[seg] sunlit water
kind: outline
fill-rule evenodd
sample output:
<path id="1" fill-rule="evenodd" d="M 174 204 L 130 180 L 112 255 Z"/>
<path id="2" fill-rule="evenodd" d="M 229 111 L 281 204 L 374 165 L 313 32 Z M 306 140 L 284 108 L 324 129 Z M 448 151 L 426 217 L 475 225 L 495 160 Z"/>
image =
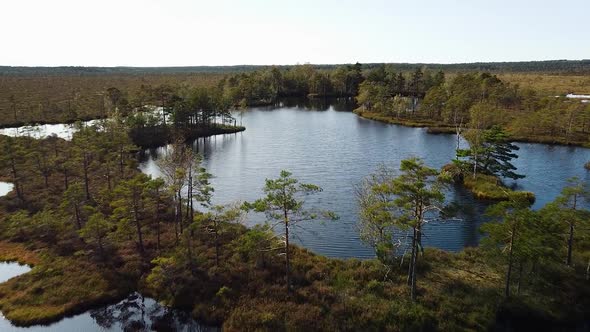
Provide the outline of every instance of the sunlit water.
<path id="1" fill-rule="evenodd" d="M 24 126 L 16 128 L 6 128 L 0 129 L 0 135 L 5 135 L 14 137 L 23 136 L 27 136 L 41 139 L 53 135 L 67 140 L 71 140 L 73 133 L 76 132 L 77 124 L 43 124 L 37 125 Z M 96 124 L 100 120 L 90 120 L 88 121 L 82 122 L 78 125 L 85 125 L 90 126 Z"/>
<path id="2" fill-rule="evenodd" d="M 194 149 L 204 155 L 204 166 L 216 177 L 211 181 L 215 188 L 214 203 L 228 203 L 240 200 L 253 200 L 263 195 L 262 189 L 265 178 L 276 178 L 282 169 L 288 170 L 304 182 L 318 184 L 324 191 L 308 199 L 309 206 L 335 211 L 341 218 L 335 222 L 301 224 L 305 229 L 295 229 L 295 241 L 318 253 L 333 257 L 373 257 L 373 250 L 361 242 L 357 228 L 357 206 L 355 200 L 354 186 L 381 164 L 398 167 L 401 160 L 414 156 L 422 158 L 428 166 L 439 168 L 449 162 L 455 155 L 456 139 L 454 135 L 429 135 L 424 128 L 413 128 L 386 124 L 361 118 L 350 112 L 352 106 L 340 103 L 320 108 L 298 105 L 252 109 L 242 114 L 241 120 L 246 128 L 245 132 L 196 140 L 193 144 Z M 509 185 L 534 192 L 538 196 L 533 208 L 539 208 L 557 196 L 569 177 L 576 176 L 588 180 L 588 174 L 582 165 L 590 159 L 590 150 L 582 148 L 519 143 L 519 158 L 514 163 L 527 177 L 517 182 L 507 181 Z M 426 225 L 423 244 L 457 252 L 467 246 L 476 246 L 481 236 L 478 228 L 485 219 L 481 216 L 489 204 L 473 200 L 472 195 L 459 187 L 448 191 L 447 199 L 462 204 L 461 219 Z M 145 150 L 140 168 L 143 172 L 156 176 L 160 175 L 156 160 L 168 147 Z M 264 217 L 250 215 L 251 219 L 260 221 Z"/>
<path id="3" fill-rule="evenodd" d="M 252 200 L 261 197 L 265 178 L 276 178 L 281 169 L 287 169 L 303 181 L 321 185 L 325 191 L 308 199 L 309 206 L 336 211 L 341 219 L 335 222 L 302 224 L 306 229 L 295 229 L 295 241 L 318 253 L 334 257 L 373 257 L 373 251 L 360 241 L 356 227 L 357 215 L 354 186 L 382 163 L 397 167 L 401 160 L 413 156 L 421 157 L 430 167 L 440 167 L 454 158 L 456 139 L 454 135 L 430 135 L 424 129 L 390 125 L 360 118 L 350 112 L 352 106 L 342 102 L 317 106 L 292 104 L 280 107 L 256 108 L 237 115 L 237 121 L 247 127 L 245 132 L 211 137 L 194 141 L 192 147 L 204 155 L 204 166 L 216 177 L 212 180 L 215 190 L 214 203 L 220 204 L 243 200 Z M 210 329 L 199 324 L 182 311 L 171 310 L 159 305 L 152 299 L 132 293 L 128 298 L 120 302 L 83 313 L 46 326 L 19 328 L 13 326 L 5 319 L 0 318 L 0 331 L 118 331 L 142 326 L 148 330 L 204 331 Z M 533 191 L 537 198 L 533 208 L 539 208 L 557 196 L 569 177 L 576 176 L 588 181 L 589 176 L 583 165 L 590 157 L 590 150 L 573 147 L 518 143 L 520 150 L 515 164 L 527 177 L 517 182 L 506 181 L 520 189 Z M 488 204 L 475 200 L 462 187 L 448 190 L 447 201 L 457 201 L 462 207 L 459 219 L 426 225 L 424 241 L 425 245 L 455 251 L 478 244 L 480 238 L 479 227 L 486 220 L 482 216 Z M 45 125 L 43 130 L 1 129 L 0 134 L 31 135 L 35 137 L 44 137 L 53 133 L 68 140 L 75 131 L 74 125 Z M 155 160 L 165 152 L 167 147 L 144 151 L 139 169 L 157 177 L 160 173 Z M 30 267 L 14 263 L 0 263 L 0 282 L 29 271 Z M 0 182 L 0 196 L 12 190 L 12 184 Z M 262 222 L 263 216 L 250 215 L 252 222 Z"/>
<path id="4" fill-rule="evenodd" d="M 0 262 L 0 284 L 12 278 L 28 272 L 32 269 L 28 266 L 14 262 Z"/>
<path id="5" fill-rule="evenodd" d="M 0 197 L 4 196 L 13 190 L 14 185 L 11 183 L 4 182 L 0 182 Z"/>
<path id="6" fill-rule="evenodd" d="M 589 103 L 590 101 L 590 95 L 571 94 L 568 94 L 567 93 L 566 98 L 576 99 L 580 99 L 582 103 Z"/>

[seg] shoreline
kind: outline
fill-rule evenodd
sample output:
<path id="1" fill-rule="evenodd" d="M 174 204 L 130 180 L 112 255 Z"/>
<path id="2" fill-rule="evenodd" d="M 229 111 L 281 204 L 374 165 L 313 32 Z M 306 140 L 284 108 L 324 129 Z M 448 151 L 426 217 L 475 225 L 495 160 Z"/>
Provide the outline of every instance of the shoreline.
<path id="1" fill-rule="evenodd" d="M 293 246 L 292 250 L 295 257 L 315 264 L 308 265 L 300 272 L 309 275 L 311 285 L 298 285 L 298 295 L 306 298 L 318 290 L 314 284 L 323 273 L 329 276 L 336 272 L 357 275 L 361 278 L 345 286 L 345 290 L 359 297 L 359 303 L 352 297 L 346 297 L 353 306 L 363 303 L 363 298 L 373 300 L 378 308 L 408 306 L 428 313 L 427 326 L 468 326 L 474 330 L 502 326 L 503 322 L 525 323 L 528 314 L 534 314 L 543 322 L 557 327 L 583 323 L 583 314 L 579 312 L 560 312 L 557 316 L 552 310 L 558 310 L 552 306 L 537 308 L 526 297 L 524 302 L 514 302 L 502 299 L 499 284 L 503 276 L 496 268 L 485 264 L 479 248 L 467 248 L 455 254 L 429 247 L 424 254 L 427 258 L 420 261 L 421 277 L 420 292 L 432 300 L 420 304 L 412 304 L 403 299 L 396 299 L 393 295 L 405 292 L 404 269 L 393 269 L 390 281 L 378 281 L 374 278 L 384 272 L 376 259 L 363 260 L 331 258 L 316 254 L 304 248 Z M 204 297 L 191 298 L 187 309 L 177 304 L 169 307 L 190 312 L 191 317 L 201 322 L 225 327 L 229 329 L 254 327 L 259 325 L 252 318 L 242 321 L 241 312 L 247 315 L 259 313 L 258 311 L 248 311 L 251 305 L 267 300 L 274 305 L 263 308 L 263 312 L 275 312 L 290 315 L 289 310 L 295 310 L 295 314 L 307 307 L 294 298 L 279 300 L 283 293 L 279 281 L 266 281 L 254 287 L 257 281 L 253 280 L 244 286 L 245 294 L 261 287 L 260 291 L 271 292 L 266 295 L 245 300 L 240 297 L 229 299 L 229 302 L 219 302 L 219 299 Z M 60 310 L 44 311 L 38 307 L 45 305 L 46 300 L 39 303 L 19 303 L 20 308 L 3 315 L 13 326 L 24 327 L 51 324 L 102 306 L 116 303 L 135 291 L 162 301 L 155 292 L 142 286 L 145 277 L 133 280 L 134 286 L 123 289 L 98 289 L 98 295 L 91 299 L 79 298 Z M 25 248 L 25 244 L 0 241 L 0 248 L 14 250 L 13 254 L 25 251 L 30 253 L 32 258 L 19 256 L 17 261 L 38 264 L 36 269 L 44 269 L 42 265 L 53 266 L 58 258 L 45 249 L 34 252 Z M 471 307 L 470 317 L 467 321 L 459 317 L 451 322 L 444 322 L 440 304 Z M 7 292 L 4 287 L 26 281 L 26 276 L 47 273 L 37 270 L 32 270 L 0 285 L 0 294 L 15 301 L 14 295 L 23 291 L 9 286 Z M 399 317 L 399 327 L 419 318 L 411 313 Z M 312 296 L 314 306 L 323 304 L 329 307 L 338 303 L 328 298 L 321 300 Z M 17 312 L 29 310 L 46 314 L 43 316 L 22 316 Z M 344 313 L 328 310 L 325 318 L 334 320 Z M 296 319 L 302 326 L 311 327 L 311 320 L 303 316 Z M 457 291 L 450 286 L 466 283 L 475 287 Z M 282 321 L 281 315 L 269 314 L 272 323 Z M 281 266 L 279 261 L 270 263 L 269 272 Z M 331 281 L 318 289 L 330 293 Z M 449 303 L 448 297 L 458 291 L 462 294 Z M 35 262 L 40 253 L 44 262 Z M 226 270 L 223 274 L 230 277 L 233 273 Z M 472 307 L 475 303 L 485 304 L 478 308 Z M 69 276 L 72 271 L 64 271 L 64 277 Z M 45 281 L 45 276 L 38 276 L 38 281 Z M 6 258 L 6 251 L 2 252 L 0 258 Z M 3 302 L 2 311 L 9 304 Z M 374 326 L 367 320 L 367 326 Z M 49 304 L 50 309 L 56 309 Z M 242 323 L 249 325 L 235 325 Z"/>
<path id="2" fill-rule="evenodd" d="M 143 149 L 160 147 L 174 142 L 175 135 L 173 133 L 175 131 L 168 127 L 163 128 L 163 130 L 156 128 L 160 132 L 148 132 L 142 133 L 132 129 L 130 130 L 129 134 L 134 144 Z M 179 137 L 184 137 L 186 142 L 199 138 L 219 135 L 239 133 L 244 131 L 247 129 L 242 126 L 214 126 L 212 127 L 203 127 L 177 130 L 181 133 Z"/>
<path id="3" fill-rule="evenodd" d="M 362 118 L 380 122 L 408 127 L 422 128 L 426 128 L 428 134 L 451 134 L 456 135 L 456 131 L 454 127 L 443 124 L 439 122 L 419 119 L 398 119 L 371 112 L 363 111 L 358 108 L 352 111 L 353 113 Z M 531 137 L 525 136 L 519 136 L 509 135 L 509 141 L 511 142 L 528 143 L 577 147 L 586 148 L 590 148 L 590 142 L 573 141 L 567 143 L 563 140 L 544 136 L 535 136 Z"/>
<path id="4" fill-rule="evenodd" d="M 3 124 L 0 124 L 0 129 L 8 129 L 15 128 L 32 126 L 51 125 L 65 124 L 66 125 L 74 124 L 77 122 L 85 122 L 95 120 L 100 120 L 108 118 L 107 116 L 86 116 L 88 117 L 83 117 L 72 120 L 72 119 L 61 121 L 25 121 L 11 122 Z"/>
<path id="5" fill-rule="evenodd" d="M 109 285 L 90 282 L 94 276 L 100 278 L 100 270 L 96 267 L 91 271 L 94 265 L 90 262 L 82 262 L 82 271 L 77 271 L 81 262 L 70 257 L 57 256 L 48 249 L 41 249 L 33 250 L 26 248 L 27 243 L 18 243 L 0 240 L 0 262 L 15 262 L 32 267 L 30 271 L 14 277 L 0 284 L 0 310 L 3 316 L 13 325 L 17 327 L 27 327 L 52 324 L 65 318 L 72 317 L 101 306 L 118 302 L 134 290 L 127 287 L 100 287 Z M 86 281 L 86 290 L 91 296 L 72 299 L 66 294 L 68 290 L 68 278 L 75 278 L 69 281 Z M 56 292 L 53 296 L 40 303 L 27 303 L 27 297 L 34 297 L 40 294 Z M 57 285 L 52 289 L 43 289 L 43 283 L 54 281 Z M 80 274 L 90 272 L 96 275 L 84 276 L 80 277 Z M 124 284 L 127 280 L 121 280 L 119 285 Z M 62 278 L 67 282 L 61 283 Z"/>

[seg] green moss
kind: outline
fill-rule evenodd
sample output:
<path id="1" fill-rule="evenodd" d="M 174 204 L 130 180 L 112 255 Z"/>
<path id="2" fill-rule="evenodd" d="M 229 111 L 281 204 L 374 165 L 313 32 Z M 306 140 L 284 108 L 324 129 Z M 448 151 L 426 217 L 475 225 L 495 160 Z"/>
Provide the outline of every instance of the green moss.
<path id="1" fill-rule="evenodd" d="M 29 251 L 19 244 L 0 242 L 2 259 L 10 259 L 18 256 L 18 261 L 27 264 L 34 264 L 33 269 L 29 272 L 0 284 L 0 309 L 5 317 L 16 325 L 27 326 L 52 322 L 60 319 L 64 316 L 77 313 L 101 304 L 111 302 L 124 296 L 130 291 L 129 283 L 125 278 L 118 279 L 116 274 L 109 268 L 80 258 L 56 256 L 45 250 L 38 252 Z"/>
<path id="2" fill-rule="evenodd" d="M 463 182 L 464 186 L 473 193 L 474 197 L 478 199 L 489 200 L 496 200 L 525 199 L 533 203 L 535 199 L 533 192 L 523 191 L 515 191 L 504 186 L 498 178 L 494 176 L 481 174 L 477 174 L 475 178 L 470 175 L 464 177 Z"/>

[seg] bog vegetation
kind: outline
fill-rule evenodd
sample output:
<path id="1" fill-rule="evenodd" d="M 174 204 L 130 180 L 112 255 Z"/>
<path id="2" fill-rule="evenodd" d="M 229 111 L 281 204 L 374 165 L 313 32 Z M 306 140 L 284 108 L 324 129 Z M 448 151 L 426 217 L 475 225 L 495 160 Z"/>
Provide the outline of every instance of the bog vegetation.
<path id="1" fill-rule="evenodd" d="M 463 73 L 447 80 L 444 73 L 421 70 L 395 73 L 382 65 L 365 72 L 359 64 L 326 69 L 306 65 L 292 68 L 274 68 L 221 76 L 206 84 L 140 85 L 137 89 L 108 87 L 97 101 L 105 108 L 87 107 L 88 117 L 105 117 L 92 126 L 81 126 L 70 142 L 53 136 L 42 139 L 0 136 L 0 180 L 14 183 L 14 190 L 0 200 L 0 260 L 17 260 L 34 266 L 32 271 L 0 285 L 0 311 L 14 323 L 24 325 L 44 323 L 117 299 L 136 289 L 169 305 L 190 311 L 195 318 L 233 330 L 484 330 L 494 328 L 574 328 L 582 325 L 590 307 L 590 228 L 589 193 L 582 179 L 572 179 L 559 198 L 537 211 L 530 210 L 531 193 L 513 192 L 502 186 L 499 178 L 522 178 L 512 164 L 517 147 L 507 141 L 520 135 L 534 139 L 545 137 L 569 143 L 587 142 L 585 114 L 589 112 L 584 103 L 523 91 L 491 74 Z M 386 165 L 357 186 L 360 237 L 375 250 L 375 260 L 346 260 L 326 258 L 290 244 L 290 231 L 313 221 L 338 222 L 334 211 L 315 211 L 306 206 L 303 197 L 322 189 L 299 181 L 296 174 L 277 170 L 277 177 L 260 184 L 265 196 L 253 202 L 216 206 L 210 202 L 215 192 L 199 155 L 183 143 L 193 135 L 240 130 L 229 111 L 251 105 L 274 103 L 282 96 L 357 97 L 362 115 L 420 124 L 428 122 L 467 138 L 470 147 L 457 146 L 457 157 L 441 170 L 432 168 L 416 157 L 395 165 Z M 423 247 L 424 225 L 454 217 L 453 208 L 445 205 L 445 188 L 455 181 L 466 184 L 483 197 L 502 200 L 487 211 L 491 221 L 481 228 L 486 235 L 483 245 L 455 254 Z M 167 155 L 159 161 L 164 176 L 155 180 L 137 170 L 137 145 L 160 144 L 160 140 L 174 142 Z M 37 114 L 19 106 L 28 102 L 16 96 L 8 101 L 13 108 L 4 124 L 41 120 L 41 113 L 59 121 L 80 119 L 80 106 L 72 106 L 75 114 L 58 107 L 49 111 L 42 106 Z M 263 212 L 268 222 L 249 228 L 243 226 L 248 213 Z"/>

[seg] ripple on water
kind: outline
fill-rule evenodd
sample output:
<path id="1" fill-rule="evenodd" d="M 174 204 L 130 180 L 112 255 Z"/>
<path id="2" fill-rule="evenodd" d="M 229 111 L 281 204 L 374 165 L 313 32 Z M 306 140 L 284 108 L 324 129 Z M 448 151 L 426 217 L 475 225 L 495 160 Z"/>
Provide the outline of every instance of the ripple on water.
<path id="1" fill-rule="evenodd" d="M 256 108 L 243 113 L 242 121 L 247 130 L 241 133 L 198 139 L 191 144 L 193 148 L 204 155 L 204 166 L 215 176 L 212 180 L 215 191 L 213 200 L 214 204 L 229 203 L 238 200 L 253 200 L 263 195 L 264 179 L 277 177 L 281 169 L 289 170 L 302 181 L 320 185 L 324 190 L 320 195 L 307 197 L 308 206 L 333 210 L 341 217 L 337 222 L 306 224 L 305 230 L 295 230 L 294 242 L 299 243 L 317 253 L 333 257 L 372 257 L 374 252 L 359 240 L 356 224 L 358 220 L 353 186 L 383 163 L 397 168 L 401 160 L 414 156 L 422 158 L 428 166 L 438 168 L 449 162 L 455 156 L 456 136 L 448 134 L 428 134 L 425 128 L 413 128 L 386 124 L 361 118 L 351 112 L 338 112 L 334 108 L 351 110 L 352 106 L 332 105 L 327 110 L 315 111 L 302 107 Z M 569 177 L 576 175 L 588 181 L 589 174 L 582 165 L 590 159 L 590 149 L 538 144 L 518 144 L 520 157 L 514 163 L 520 173 L 527 174 L 526 178 L 516 182 L 520 189 L 533 191 L 537 197 L 534 208 L 539 208 L 557 196 Z M 486 220 L 482 216 L 488 203 L 475 201 L 469 192 L 458 188 L 448 192 L 447 199 L 459 203 L 462 207 L 461 221 L 451 221 L 439 224 L 428 224 L 424 230 L 424 245 L 454 251 L 478 244 L 481 237 L 479 227 Z M 140 169 L 144 172 L 156 176 L 160 174 L 156 161 L 165 149 L 145 150 Z M 251 215 L 250 219 L 261 223 L 265 217 Z"/>

